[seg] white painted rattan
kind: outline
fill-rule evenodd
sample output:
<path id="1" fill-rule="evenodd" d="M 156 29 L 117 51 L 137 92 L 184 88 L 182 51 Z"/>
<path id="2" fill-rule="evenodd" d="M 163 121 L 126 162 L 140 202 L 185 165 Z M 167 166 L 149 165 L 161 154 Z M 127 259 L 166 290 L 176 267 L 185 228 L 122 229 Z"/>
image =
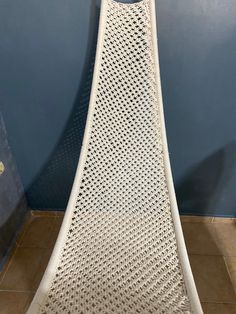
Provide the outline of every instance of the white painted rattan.
<path id="1" fill-rule="evenodd" d="M 92 313 L 96 314 L 129 313 L 202 313 L 187 256 L 177 209 L 168 155 L 163 112 L 158 59 L 154 0 L 143 0 L 134 4 L 125 4 L 110 0 L 103 0 L 102 5 L 94 76 L 84 141 L 78 168 L 65 217 L 52 257 L 28 313 Z"/>

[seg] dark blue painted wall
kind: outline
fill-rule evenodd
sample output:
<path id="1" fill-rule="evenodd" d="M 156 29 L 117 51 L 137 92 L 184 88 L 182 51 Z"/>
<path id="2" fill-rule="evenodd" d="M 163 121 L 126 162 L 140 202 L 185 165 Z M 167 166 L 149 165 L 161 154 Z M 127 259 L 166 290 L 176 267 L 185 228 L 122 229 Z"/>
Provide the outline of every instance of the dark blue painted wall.
<path id="1" fill-rule="evenodd" d="M 0 100 L 11 144 L 27 194 L 30 206 L 34 208 L 65 208 L 79 154 L 87 108 L 97 31 L 97 22 L 99 1 L 77 0 L 66 1 L 62 0 L 39 1 L 35 0 L 1 0 L 0 5 Z M 236 215 L 236 103 L 236 2 L 232 0 L 176 0 L 158 0 L 158 32 L 163 92 L 170 153 L 180 211 L 187 213 L 223 215 Z"/>

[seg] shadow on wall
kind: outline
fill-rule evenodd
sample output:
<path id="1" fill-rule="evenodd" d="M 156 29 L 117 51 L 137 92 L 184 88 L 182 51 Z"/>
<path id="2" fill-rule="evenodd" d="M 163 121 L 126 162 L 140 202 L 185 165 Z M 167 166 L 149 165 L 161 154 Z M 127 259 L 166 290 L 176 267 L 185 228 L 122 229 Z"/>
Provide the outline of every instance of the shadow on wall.
<path id="1" fill-rule="evenodd" d="M 27 197 L 29 201 L 29 207 L 32 203 L 34 208 L 41 209 L 65 209 L 71 190 L 77 166 L 82 143 L 89 102 L 93 74 L 93 70 L 96 51 L 96 42 L 100 9 L 96 3 L 96 1 L 91 1 L 90 16 L 90 24 L 88 43 L 86 54 L 87 55 L 81 79 L 81 83 L 79 87 L 74 105 L 64 130 L 58 142 L 47 163 L 38 176 L 26 192 Z"/>
<path id="2" fill-rule="evenodd" d="M 4 170 L 0 176 L 0 271 L 3 264 L 9 249 L 17 233 L 23 222 L 27 212 L 27 205 L 22 184 L 11 152 L 7 138 L 7 134 L 4 123 L 3 119 L 0 112 L 0 160 L 4 166 Z"/>
<path id="3" fill-rule="evenodd" d="M 172 167 L 180 209 L 182 213 L 201 215 L 207 214 L 232 216 L 236 214 L 236 202 L 235 189 L 236 183 L 235 158 L 235 144 L 230 141 L 235 141 L 236 127 L 236 108 L 235 104 L 236 90 L 235 44 L 236 24 L 235 16 L 236 12 L 236 1 L 230 0 L 226 4 L 221 1 L 175 1 L 158 1 L 158 26 L 160 60 L 165 114 L 169 148 L 172 159 Z M 232 169 L 228 167 L 227 161 L 231 159 Z"/>
<path id="4" fill-rule="evenodd" d="M 232 216 L 232 209 L 226 209 L 224 202 L 227 202 L 227 197 L 234 196 L 236 205 L 236 200 L 235 191 L 231 190 L 231 185 L 234 190 L 234 185 L 231 179 L 233 179 L 236 174 L 236 142 L 232 142 L 211 155 L 194 167 L 182 180 L 176 187 L 176 193 L 180 212 L 187 214 L 192 214 L 198 212 L 199 215 L 214 215 L 221 210 L 219 209 L 222 205 L 221 212 L 224 212 L 224 216 Z"/>

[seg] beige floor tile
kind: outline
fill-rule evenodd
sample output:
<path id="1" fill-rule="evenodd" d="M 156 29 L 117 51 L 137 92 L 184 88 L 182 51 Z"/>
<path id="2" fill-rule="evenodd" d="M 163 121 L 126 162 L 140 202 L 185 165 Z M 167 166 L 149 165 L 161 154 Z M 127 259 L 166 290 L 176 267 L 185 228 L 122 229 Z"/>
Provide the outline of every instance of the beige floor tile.
<path id="1" fill-rule="evenodd" d="M 54 217 L 59 215 L 64 212 L 62 211 L 55 211 L 39 210 L 31 210 L 31 212 L 32 216 L 39 217 Z"/>
<path id="2" fill-rule="evenodd" d="M 181 222 L 203 223 L 208 223 L 212 222 L 212 219 L 214 218 L 207 216 L 192 216 L 184 215 L 180 215 Z"/>
<path id="3" fill-rule="evenodd" d="M 213 223 L 212 225 L 214 226 L 215 232 L 215 237 L 217 245 L 221 251 L 223 255 L 228 256 L 236 256 L 236 223 L 229 224 L 227 223 Z"/>
<path id="4" fill-rule="evenodd" d="M 63 217 L 64 217 L 65 213 L 65 211 L 57 211 L 56 214 L 56 216 Z"/>
<path id="5" fill-rule="evenodd" d="M 59 231 L 60 228 L 62 223 L 63 221 L 64 216 L 57 216 L 56 218 L 55 216 L 55 221 L 54 222 L 57 228 L 58 227 L 59 228 L 58 231 Z"/>
<path id="6" fill-rule="evenodd" d="M 51 216 L 49 217 L 54 217 L 56 216 L 56 212 L 55 211 L 39 210 L 31 210 L 31 212 L 32 216 L 39 217 L 43 217 L 47 216 L 45 217 Z"/>
<path id="7" fill-rule="evenodd" d="M 204 313 L 205 314 L 235 314 L 236 312 L 236 304 L 218 303 L 203 303 L 202 305 Z"/>
<path id="8" fill-rule="evenodd" d="M 19 246 L 24 247 L 33 247 L 44 248 L 48 248 L 53 247 L 54 243 L 52 239 L 53 226 L 55 218 L 55 216 L 40 216 L 38 217 L 33 217 L 33 218 L 30 223 L 26 226 L 25 231 L 21 238 L 19 242 Z"/>
<path id="9" fill-rule="evenodd" d="M 32 210 L 30 211 L 32 216 L 57 216 L 55 217 L 60 216 L 64 216 L 65 212 L 65 210 L 56 210 L 52 211 L 40 210 Z"/>
<path id="10" fill-rule="evenodd" d="M 26 215 L 26 218 L 22 227 L 17 236 L 16 242 L 17 246 L 21 241 L 24 236 L 25 233 L 29 227 L 33 219 L 33 217 L 30 212 Z"/>
<path id="11" fill-rule="evenodd" d="M 218 217 L 213 217 L 212 222 L 215 223 L 236 223 L 236 218 L 232 218 Z"/>
<path id="12" fill-rule="evenodd" d="M 10 263 L 10 261 L 15 253 L 17 248 L 15 247 L 17 246 L 13 247 L 10 251 L 7 256 L 4 264 L 1 270 L 0 275 L 0 284 L 2 280 L 4 276 L 4 275 L 8 268 Z"/>
<path id="13" fill-rule="evenodd" d="M 33 297 L 33 293 L 22 292 L 18 292 L 0 291 L 0 314 L 22 314 L 26 313 L 26 311 Z"/>
<path id="14" fill-rule="evenodd" d="M 63 216 L 59 216 L 55 217 L 55 219 L 53 225 L 52 235 L 51 238 L 52 236 L 51 240 L 53 244 L 54 242 L 54 245 L 57 239 L 60 228 L 63 220 Z"/>
<path id="15" fill-rule="evenodd" d="M 194 255 L 190 255 L 190 261 L 192 269 L 200 299 L 203 302 L 236 302 L 236 296 L 230 279 L 226 267 L 224 260 L 222 256 L 212 256 Z"/>
<path id="16" fill-rule="evenodd" d="M 231 279 L 232 285 L 234 286 L 235 294 L 236 292 L 236 257 L 225 257 L 225 260 L 229 274 L 229 275 Z"/>
<path id="17" fill-rule="evenodd" d="M 189 223 L 185 222 L 187 223 L 182 223 L 182 227 L 183 229 L 186 246 L 189 254 L 214 255 L 220 255 L 221 253 L 217 246 L 215 241 L 213 237 L 214 229 L 214 228 L 211 223 Z"/>
<path id="18" fill-rule="evenodd" d="M 0 284 L 0 290 L 6 290 L 29 291 L 35 291 L 38 286 L 47 265 L 49 258 L 51 254 L 51 249 L 31 248 L 26 248 L 18 247 L 14 256 L 13 256 Z"/>

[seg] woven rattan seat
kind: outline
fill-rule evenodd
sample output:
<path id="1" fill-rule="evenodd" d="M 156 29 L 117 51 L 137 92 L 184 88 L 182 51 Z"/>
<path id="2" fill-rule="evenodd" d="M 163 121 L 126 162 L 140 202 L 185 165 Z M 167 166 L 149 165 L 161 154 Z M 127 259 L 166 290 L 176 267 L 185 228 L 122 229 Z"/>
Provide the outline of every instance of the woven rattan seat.
<path id="1" fill-rule="evenodd" d="M 119 3 L 113 0 L 102 0 L 95 68 L 89 110 L 81 155 L 68 207 L 52 257 L 28 313 L 92 313 L 96 314 L 141 313 L 202 313 L 189 264 L 181 228 L 170 169 L 165 130 L 156 39 L 155 9 L 153 0 L 144 0 L 131 4 Z"/>

